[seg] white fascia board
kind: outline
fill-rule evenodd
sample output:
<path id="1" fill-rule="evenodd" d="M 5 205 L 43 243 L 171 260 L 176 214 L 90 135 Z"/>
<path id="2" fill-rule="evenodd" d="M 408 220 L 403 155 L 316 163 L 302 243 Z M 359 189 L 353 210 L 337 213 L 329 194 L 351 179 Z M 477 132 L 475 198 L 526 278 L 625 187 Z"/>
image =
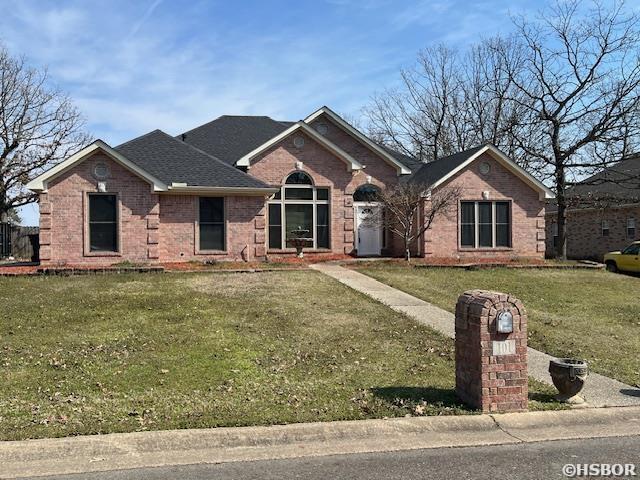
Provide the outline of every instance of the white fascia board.
<path id="1" fill-rule="evenodd" d="M 483 154 L 488 153 L 496 160 L 522 180 L 539 192 L 540 200 L 551 199 L 556 197 L 551 190 L 512 160 L 497 148 L 492 145 L 487 145 L 472 155 L 463 163 L 433 184 L 432 189 L 443 184 L 458 173 L 469 166 L 475 160 Z"/>
<path id="2" fill-rule="evenodd" d="M 412 172 L 404 165 L 399 162 L 387 152 L 345 121 L 328 107 L 324 106 L 309 116 L 303 121 L 308 124 L 323 114 L 325 114 L 335 123 L 353 137 L 362 143 L 388 163 L 397 169 L 398 175 L 411 174 Z"/>
<path id="3" fill-rule="evenodd" d="M 69 169 L 83 161 L 98 150 L 102 150 L 106 154 L 115 161 L 138 176 L 152 184 L 154 191 L 165 191 L 168 189 L 167 185 L 132 162 L 101 140 L 97 140 L 80 150 L 62 162 L 48 170 L 28 183 L 25 187 L 35 192 L 46 192 L 48 183 Z"/>
<path id="4" fill-rule="evenodd" d="M 246 196 L 268 196 L 280 191 L 280 187 L 267 187 L 263 188 L 251 187 L 223 187 L 199 186 L 173 183 L 164 194 L 196 194 Z"/>
<path id="5" fill-rule="evenodd" d="M 299 121 L 290 127 L 242 157 L 236 163 L 237 166 L 249 167 L 252 159 L 295 132 L 301 130 L 320 144 L 333 153 L 347 164 L 348 171 L 359 170 L 364 167 L 350 155 L 308 126 L 306 123 Z"/>

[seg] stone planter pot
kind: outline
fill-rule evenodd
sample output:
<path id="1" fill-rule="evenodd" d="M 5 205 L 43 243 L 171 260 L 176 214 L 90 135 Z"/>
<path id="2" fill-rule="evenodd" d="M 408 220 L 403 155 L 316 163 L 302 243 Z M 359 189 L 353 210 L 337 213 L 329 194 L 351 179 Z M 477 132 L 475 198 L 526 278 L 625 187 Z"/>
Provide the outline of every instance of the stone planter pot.
<path id="1" fill-rule="evenodd" d="M 582 390 L 585 381 L 589 373 L 587 362 L 583 360 L 563 358 L 559 359 L 550 360 L 549 370 L 553 383 L 560 393 L 555 397 L 559 401 L 572 404 L 580 404 L 584 403 L 584 399 L 577 394 Z"/>

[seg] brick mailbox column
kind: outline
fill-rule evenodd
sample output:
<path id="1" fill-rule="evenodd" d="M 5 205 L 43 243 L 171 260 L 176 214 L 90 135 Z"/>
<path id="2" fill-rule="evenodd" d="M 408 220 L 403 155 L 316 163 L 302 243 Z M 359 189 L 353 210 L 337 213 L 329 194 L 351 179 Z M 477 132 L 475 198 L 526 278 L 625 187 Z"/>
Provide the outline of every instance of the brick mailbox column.
<path id="1" fill-rule="evenodd" d="M 528 401 L 527 344 L 527 315 L 522 302 L 512 296 L 503 293 L 475 290 L 464 292 L 459 298 L 456 306 L 455 329 L 456 374 L 456 394 L 464 402 L 485 412 L 504 412 L 523 411 L 527 409 Z M 508 333 L 510 322 L 512 318 L 512 332 Z"/>

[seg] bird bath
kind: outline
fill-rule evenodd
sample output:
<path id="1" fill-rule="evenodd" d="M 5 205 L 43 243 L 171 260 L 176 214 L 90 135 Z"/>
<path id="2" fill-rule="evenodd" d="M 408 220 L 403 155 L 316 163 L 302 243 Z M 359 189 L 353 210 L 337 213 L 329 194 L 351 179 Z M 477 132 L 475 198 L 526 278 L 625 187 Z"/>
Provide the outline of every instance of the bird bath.
<path id="1" fill-rule="evenodd" d="M 303 248 L 307 246 L 313 242 L 313 238 L 308 238 L 309 230 L 298 227 L 299 228 L 290 231 L 291 236 L 287 239 L 289 245 L 290 245 L 296 249 L 296 253 L 298 258 L 303 258 Z"/>

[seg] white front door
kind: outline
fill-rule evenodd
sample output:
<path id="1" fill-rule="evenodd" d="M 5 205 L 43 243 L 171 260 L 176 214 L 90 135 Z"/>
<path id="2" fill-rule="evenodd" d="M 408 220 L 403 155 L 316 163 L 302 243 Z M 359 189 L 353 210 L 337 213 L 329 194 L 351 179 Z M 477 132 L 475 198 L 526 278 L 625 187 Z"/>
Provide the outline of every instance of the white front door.
<path id="1" fill-rule="evenodd" d="M 363 256 L 380 255 L 382 247 L 382 227 L 380 224 L 380 218 L 381 210 L 379 205 L 366 204 L 368 205 L 356 205 L 356 245 L 358 256 Z"/>

